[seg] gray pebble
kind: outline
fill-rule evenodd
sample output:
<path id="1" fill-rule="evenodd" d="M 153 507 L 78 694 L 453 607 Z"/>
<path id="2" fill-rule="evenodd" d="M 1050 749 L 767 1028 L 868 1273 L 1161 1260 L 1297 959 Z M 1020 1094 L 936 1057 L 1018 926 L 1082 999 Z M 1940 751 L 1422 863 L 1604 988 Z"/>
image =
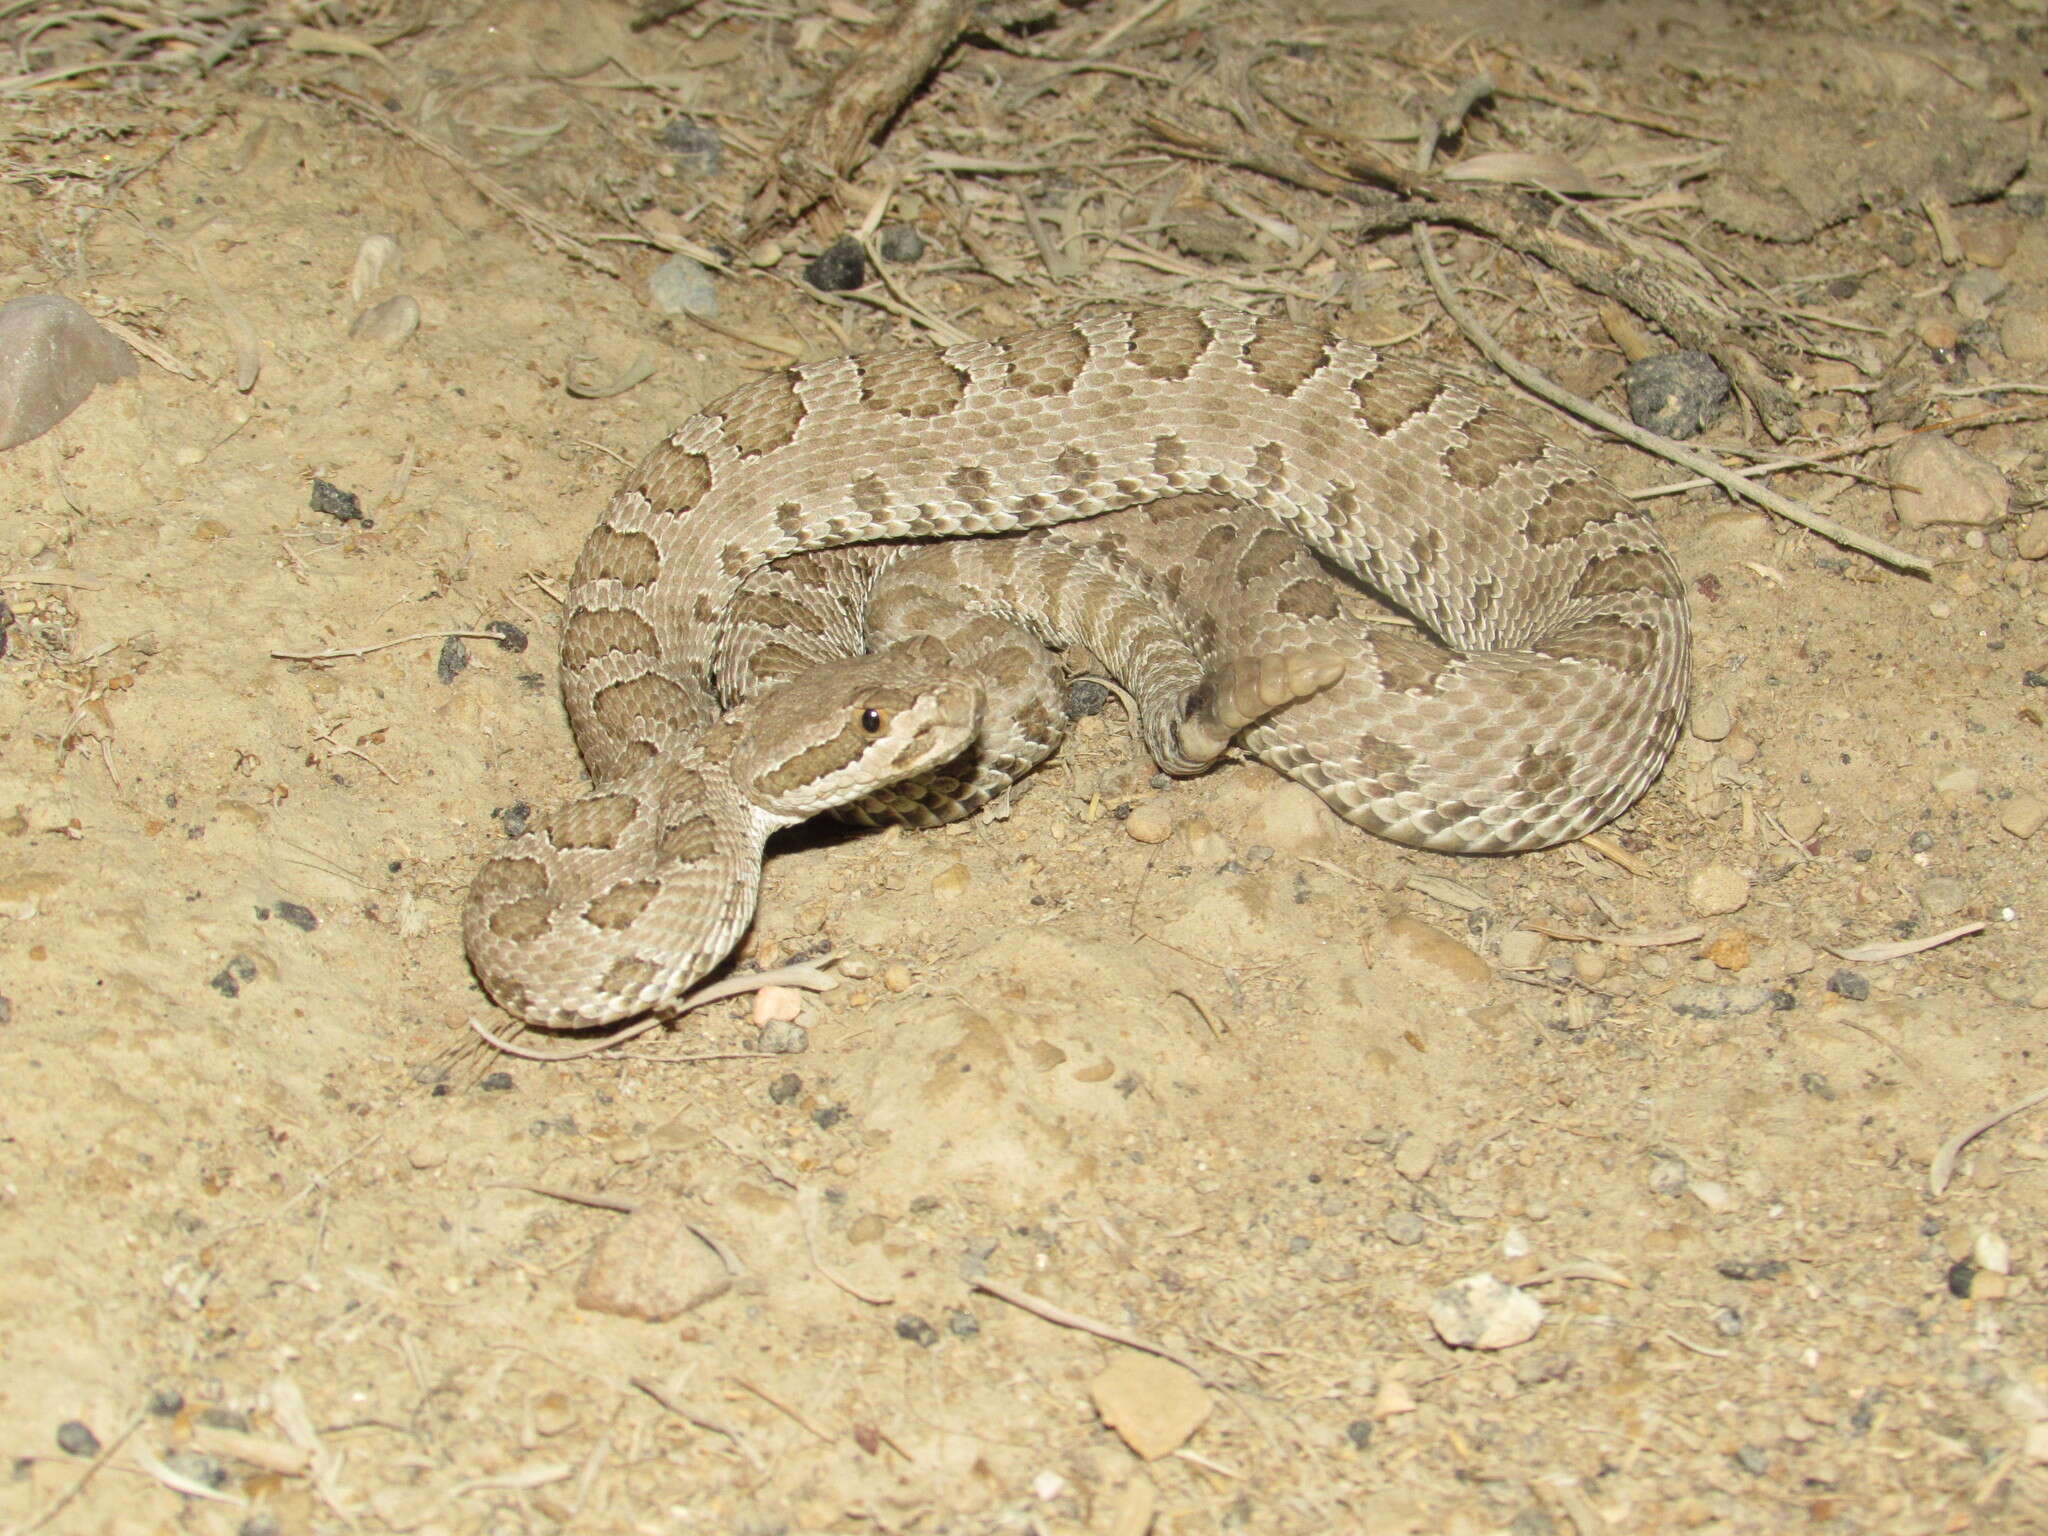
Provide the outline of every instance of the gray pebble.
<path id="1" fill-rule="evenodd" d="M 1845 968 L 1836 971 L 1831 977 L 1827 985 L 1829 991 L 1851 1001 L 1863 1001 L 1868 999 L 1871 990 L 1869 980 L 1859 973 Z"/>
<path id="2" fill-rule="evenodd" d="M 761 1026 L 754 1046 L 756 1050 L 778 1054 L 800 1054 L 808 1049 L 808 1032 L 799 1024 L 786 1020 L 771 1020 Z"/>
<path id="3" fill-rule="evenodd" d="M 710 270 L 688 256 L 678 254 L 670 257 L 648 279 L 648 293 L 655 307 L 665 314 L 691 314 L 709 318 L 717 316 L 719 305 L 713 275 Z"/>
<path id="4" fill-rule="evenodd" d="M 314 931 L 320 925 L 317 915 L 308 908 L 295 902 L 281 900 L 275 904 L 275 912 L 279 919 L 304 932 Z"/>
<path id="5" fill-rule="evenodd" d="M 1624 375 L 1630 416 L 1638 424 L 1667 437 L 1683 439 L 1694 436 L 1718 414 L 1731 393 L 1728 379 L 1706 353 L 1688 350 L 1658 354 L 1631 364 Z"/>
<path id="6" fill-rule="evenodd" d="M 445 685 L 452 684 L 469 665 L 470 659 L 467 649 L 459 636 L 450 635 L 445 639 L 438 656 L 436 670 L 437 679 Z"/>
<path id="7" fill-rule="evenodd" d="M 715 176 L 723 166 L 723 141 L 715 128 L 686 114 L 680 114 L 665 123 L 657 136 L 657 144 L 675 157 L 677 170 L 684 175 L 702 177 Z"/>
<path id="8" fill-rule="evenodd" d="M 768 1091 L 771 1102 L 780 1105 L 793 1101 L 802 1091 L 802 1079 L 796 1072 L 786 1072 L 781 1074 L 771 1083 Z"/>
<path id="9" fill-rule="evenodd" d="M 803 273 L 805 281 L 821 291 L 841 292 L 859 289 L 867 280 L 867 266 L 865 253 L 858 242 L 848 235 L 836 241 L 804 266 Z"/>
<path id="10" fill-rule="evenodd" d="M 978 1319 L 970 1312 L 963 1309 L 956 1309 L 948 1313 L 947 1323 L 948 1331 L 957 1337 L 966 1338 L 977 1336 L 981 1331 Z"/>
<path id="11" fill-rule="evenodd" d="M 63 1423 L 57 1428 L 56 1441 L 60 1449 L 70 1455 L 84 1457 L 97 1455 L 101 1449 L 101 1442 L 92 1429 L 82 1421 L 72 1420 Z"/>
<path id="12" fill-rule="evenodd" d="M 1399 1246 L 1412 1246 L 1421 1242 L 1427 1233 L 1425 1223 L 1412 1211 L 1399 1209 L 1389 1212 L 1382 1223 L 1382 1232 L 1388 1241 Z"/>
<path id="13" fill-rule="evenodd" d="M 881 258 L 895 264 L 910 264 L 920 259 L 925 252 L 925 242 L 920 234 L 910 226 L 898 224 L 886 224 L 877 231 L 876 248 Z"/>
<path id="14" fill-rule="evenodd" d="M 938 1332 L 928 1321 L 914 1314 L 905 1314 L 896 1321 L 895 1330 L 898 1337 L 928 1349 L 939 1341 Z"/>
<path id="15" fill-rule="evenodd" d="M 359 523 L 366 529 L 374 526 L 374 522 L 363 514 L 360 498 L 321 479 L 315 478 L 312 482 L 309 500 L 311 510 L 345 523 L 354 522 Z"/>
<path id="16" fill-rule="evenodd" d="M 1999 271 L 1982 267 L 1974 267 L 1955 280 L 1949 290 L 1959 315 L 1967 321 L 1980 321 L 1988 317 L 1992 305 L 2008 286 L 2008 281 Z"/>

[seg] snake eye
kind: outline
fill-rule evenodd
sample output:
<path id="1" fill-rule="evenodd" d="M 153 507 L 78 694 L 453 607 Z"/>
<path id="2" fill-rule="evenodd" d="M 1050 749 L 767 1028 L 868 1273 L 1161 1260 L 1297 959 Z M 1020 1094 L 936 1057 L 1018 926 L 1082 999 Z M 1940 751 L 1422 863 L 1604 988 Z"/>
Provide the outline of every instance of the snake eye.
<path id="1" fill-rule="evenodd" d="M 875 737 L 881 733 L 887 721 L 887 715 L 882 709 L 869 707 L 862 711 L 860 718 L 860 727 L 865 734 Z"/>

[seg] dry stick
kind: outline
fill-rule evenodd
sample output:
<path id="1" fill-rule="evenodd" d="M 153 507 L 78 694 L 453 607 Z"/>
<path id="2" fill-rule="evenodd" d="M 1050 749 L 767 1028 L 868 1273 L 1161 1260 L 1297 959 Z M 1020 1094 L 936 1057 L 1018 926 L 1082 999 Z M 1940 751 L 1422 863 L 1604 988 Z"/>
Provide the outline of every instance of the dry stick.
<path id="1" fill-rule="evenodd" d="M 637 1375 L 628 1378 L 631 1385 L 648 1396 L 666 1411 L 697 1427 L 726 1438 L 757 1472 L 764 1472 L 766 1468 L 764 1463 L 749 1446 L 738 1430 L 720 1421 L 699 1413 L 675 1401 L 649 1377 Z"/>
<path id="2" fill-rule="evenodd" d="M 268 653 L 271 658 L 309 663 L 359 658 L 386 649 L 418 641 L 451 638 L 486 640 L 502 643 L 506 637 L 498 631 L 442 631 L 417 633 L 383 642 L 311 653 L 300 653 L 274 649 Z"/>
<path id="3" fill-rule="evenodd" d="M 1680 465 L 1717 484 L 1739 498 L 1748 500 L 1845 548 L 1855 550 L 1896 569 L 1927 577 L 1933 572 L 1929 562 L 1841 524 L 1798 501 L 1754 483 L 1690 447 L 1648 431 L 1612 411 L 1568 392 L 1508 353 L 1453 294 L 1433 252 L 1428 225 L 1417 220 L 1410 232 L 1426 274 L 1443 308 L 1471 341 L 1493 364 L 1540 398 L 1651 454 Z"/>
<path id="4" fill-rule="evenodd" d="M 1647 262 L 1518 215 L 1504 200 L 1486 194 L 1439 191 L 1398 200 L 1327 171 L 1305 159 L 1236 151 L 1192 129 L 1155 114 L 1140 115 L 1137 123 L 1183 156 L 1228 164 L 1349 202 L 1359 209 L 1363 220 L 1354 233 L 1361 237 L 1410 229 L 1418 222 L 1432 221 L 1464 228 L 1541 262 L 1581 288 L 1615 300 L 1656 323 L 1681 345 L 1711 354 L 1757 408 L 1774 436 L 1784 438 L 1798 431 L 1796 403 L 1766 370 L 1762 360 L 1729 330 L 1725 321 L 1700 295 Z"/>
<path id="5" fill-rule="evenodd" d="M 785 227 L 830 194 L 834 184 L 854 170 L 873 150 L 872 138 L 938 65 L 968 26 L 972 0 L 906 0 L 886 25 L 876 26 L 850 61 L 817 95 L 771 156 L 772 170 L 751 199 L 745 243 L 750 245 L 773 227 Z"/>
<path id="6" fill-rule="evenodd" d="M 1958 1132 L 1944 1143 L 1931 1164 L 1929 1186 L 1931 1195 L 1938 1198 L 1942 1195 L 1952 1174 L 1955 1162 L 1964 1147 L 1978 1136 L 2019 1114 L 2048 1100 L 2048 1088 L 2044 1088 L 2005 1108 L 1996 1111 Z"/>
<path id="7" fill-rule="evenodd" d="M 524 1059 L 545 1062 L 562 1062 L 584 1059 L 625 1043 L 673 1021 L 676 1016 L 706 1004 L 773 985 L 793 986 L 823 991 L 837 987 L 837 980 L 819 967 L 798 964 L 743 977 L 735 977 L 701 988 L 675 1003 L 604 1038 L 563 1053 L 546 1053 L 523 1047 L 492 1033 L 473 1017 L 468 1023 L 473 1032 L 500 1051 Z M 776 1053 L 720 1053 L 716 1060 L 728 1055 L 768 1055 Z"/>
<path id="8" fill-rule="evenodd" d="M 77 1498 L 148 1417 L 146 1413 L 138 1411 L 120 1433 L 104 1446 L 68 1489 L 60 1495 L 38 1516 L 9 1528 L 6 1536 L 29 1536 L 46 1525 Z"/>
<path id="9" fill-rule="evenodd" d="M 973 1282 L 972 1289 L 984 1292 L 1056 1325 L 1076 1329 L 1171 1361 L 1201 1378 L 1206 1384 L 1225 1385 L 1219 1378 L 1188 1357 L 1157 1343 L 1116 1327 L 1067 1310 L 1027 1292 L 984 1278 Z"/>

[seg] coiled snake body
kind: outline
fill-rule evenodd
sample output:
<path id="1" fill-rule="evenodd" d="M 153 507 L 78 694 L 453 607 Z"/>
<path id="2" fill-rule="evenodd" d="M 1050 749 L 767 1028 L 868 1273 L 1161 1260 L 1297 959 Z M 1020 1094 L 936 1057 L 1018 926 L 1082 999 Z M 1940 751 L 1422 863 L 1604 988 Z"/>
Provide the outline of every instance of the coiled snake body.
<path id="1" fill-rule="evenodd" d="M 1084 319 L 1010 340 L 807 365 L 748 385 L 686 421 L 629 476 L 577 559 L 561 646 L 565 701 L 593 786 L 484 865 L 465 908 L 465 938 L 478 974 L 499 1004 L 531 1022 L 590 1025 L 670 1002 L 727 954 L 752 912 L 762 838 L 872 777 L 941 764 L 981 727 L 977 685 L 903 686 L 879 659 L 804 695 L 805 676 L 725 710 L 714 667 L 736 593 L 771 560 L 866 541 L 971 535 L 1069 522 L 1193 493 L 1209 497 L 1105 536 L 1108 560 L 1135 560 L 1187 611 L 1198 660 L 1330 645 L 1345 655 L 1343 680 L 1252 725 L 1244 744 L 1366 829 L 1414 846 L 1466 853 L 1542 847 L 1586 833 L 1632 804 L 1666 760 L 1683 718 L 1689 630 L 1679 573 L 1648 522 L 1590 468 L 1484 397 L 1429 370 L 1293 324 L 1225 310 L 1138 309 Z M 1419 629 L 1369 627 L 1303 545 L 1396 605 Z M 916 658 L 942 674 L 943 656 L 910 640 Z"/>

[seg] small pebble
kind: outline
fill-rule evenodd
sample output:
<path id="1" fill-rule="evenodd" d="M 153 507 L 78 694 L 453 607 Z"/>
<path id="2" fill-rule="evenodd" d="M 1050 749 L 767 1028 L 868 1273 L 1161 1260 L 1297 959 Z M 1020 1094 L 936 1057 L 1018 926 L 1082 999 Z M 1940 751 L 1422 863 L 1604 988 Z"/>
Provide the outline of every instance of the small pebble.
<path id="1" fill-rule="evenodd" d="M 1439 1153 L 1438 1144 L 1431 1138 L 1420 1134 L 1404 1137 L 1393 1159 L 1395 1171 L 1411 1182 L 1419 1182 L 1425 1178 L 1434 1166 Z"/>
<path id="2" fill-rule="evenodd" d="M 516 1089 L 516 1082 L 509 1071 L 497 1071 L 485 1075 L 477 1084 L 479 1090 L 486 1092 L 508 1092 Z"/>
<path id="3" fill-rule="evenodd" d="M 445 638 L 437 658 L 436 671 L 437 679 L 444 685 L 453 684 L 470 663 L 470 655 L 460 636 L 450 635 Z"/>
<path id="4" fill-rule="evenodd" d="M 1980 266 L 1962 274 L 1951 284 L 1950 295 L 1961 317 L 1972 322 L 1982 321 L 1990 315 L 1992 305 L 2008 286 L 2008 281 L 1998 272 Z"/>
<path id="5" fill-rule="evenodd" d="M 1414 1246 L 1422 1242 L 1426 1234 L 1426 1223 L 1415 1213 L 1404 1208 L 1388 1212 L 1382 1223 L 1382 1233 L 1388 1241 L 1398 1246 Z"/>
<path id="6" fill-rule="evenodd" d="M 657 309 L 666 314 L 689 314 L 710 318 L 717 316 L 719 304 L 713 273 L 688 256 L 678 254 L 671 257 L 653 272 L 648 279 L 649 297 Z"/>
<path id="7" fill-rule="evenodd" d="M 1929 918 L 1939 920 L 1958 914 L 1971 904 L 1972 890 L 1960 880 L 1948 877 L 1935 877 L 1923 883 L 1918 894 L 1921 906 Z"/>
<path id="8" fill-rule="evenodd" d="M 1953 323 L 1940 316 L 1929 316 L 1920 320 L 1915 327 L 1916 333 L 1925 346 L 1936 352 L 1952 352 L 1959 340 L 1959 333 Z"/>
<path id="9" fill-rule="evenodd" d="M 803 993 L 795 988 L 780 986 L 765 986 L 755 990 L 751 1010 L 751 1022 L 758 1026 L 774 1022 L 793 1022 L 799 1018 L 803 1002 Z"/>
<path id="10" fill-rule="evenodd" d="M 1580 947 L 1572 954 L 1572 971 L 1575 978 L 1585 985 L 1596 985 L 1605 979 L 1609 970 L 1609 961 L 1599 950 L 1588 947 Z"/>
<path id="11" fill-rule="evenodd" d="M 2016 252 L 2020 236 L 2020 221 L 2009 218 L 1990 218 L 1966 224 L 1959 232 L 1958 242 L 1965 259 L 1979 267 L 1995 269 L 2004 267 Z"/>
<path id="12" fill-rule="evenodd" d="M 1531 930 L 1516 928 L 1503 935 L 1499 943 L 1498 957 L 1501 968 L 1506 970 L 1525 971 L 1536 969 L 1541 963 L 1546 936 Z"/>
<path id="13" fill-rule="evenodd" d="M 1427 1307 L 1431 1325 L 1447 1346 L 1495 1351 L 1524 1343 L 1535 1336 L 1544 1322 L 1544 1307 L 1532 1294 L 1483 1273 L 1464 1278 L 1438 1290 Z"/>
<path id="14" fill-rule="evenodd" d="M 2020 521 L 2013 536 L 2015 552 L 2022 560 L 2037 561 L 2048 559 L 2048 511 L 2036 510 Z"/>
<path id="15" fill-rule="evenodd" d="M 1147 844 L 1157 844 L 1166 841 L 1173 833 L 1175 825 L 1172 815 L 1165 806 L 1156 801 L 1145 801 L 1134 807 L 1124 821 L 1124 830 L 1133 840 Z"/>
<path id="16" fill-rule="evenodd" d="M 403 266 L 402 249 L 393 237 L 382 234 L 370 234 L 361 239 L 354 261 L 350 281 L 350 295 L 354 303 L 361 304 L 374 292 L 397 275 Z"/>
<path id="17" fill-rule="evenodd" d="M 1243 830 L 1245 843 L 1266 845 L 1282 852 L 1300 854 L 1322 854 L 1341 846 L 1356 836 L 1326 803 L 1304 785 L 1283 781 L 1262 792 Z"/>
<path id="18" fill-rule="evenodd" d="M 930 1348 L 940 1341 L 938 1332 L 927 1320 L 915 1314 L 904 1314 L 896 1321 L 895 1330 L 897 1337 L 916 1344 L 923 1348 Z"/>
<path id="19" fill-rule="evenodd" d="M 2029 794 L 2017 794 L 2001 808 L 2000 825 L 2008 834 L 2021 839 L 2032 838 L 2048 821 L 2048 799 Z"/>
<path id="20" fill-rule="evenodd" d="M 1731 713 L 1726 703 L 1718 699 L 1708 699 L 1700 702 L 1692 709 L 1688 722 L 1688 729 L 1695 738 L 1708 742 L 1720 742 L 1730 734 L 1733 726 Z"/>
<path id="21" fill-rule="evenodd" d="M 908 967 L 900 963 L 892 963 L 883 970 L 882 977 L 882 986 L 891 993 L 900 994 L 909 990 L 913 983 L 913 975 Z"/>
<path id="22" fill-rule="evenodd" d="M 956 1309 L 948 1312 L 947 1323 L 948 1332 L 959 1338 L 970 1338 L 978 1336 L 981 1330 L 981 1325 L 973 1313 L 963 1309 Z"/>
<path id="23" fill-rule="evenodd" d="M 1695 435 L 1717 415 L 1731 394 L 1729 381 L 1709 355 L 1696 351 L 1677 351 L 1654 355 L 1630 364 L 1624 374 L 1630 416 L 1637 424 L 1665 436 L 1683 439 Z"/>
<path id="24" fill-rule="evenodd" d="M 61 1423 L 56 1432 L 56 1442 L 61 1450 L 70 1455 L 84 1457 L 96 1456 L 101 1449 L 101 1442 L 92 1429 L 82 1421 L 72 1420 Z"/>
<path id="25" fill-rule="evenodd" d="M 706 177 L 716 175 L 723 166 L 723 141 L 715 128 L 686 114 L 678 114 L 663 125 L 657 136 L 657 144 L 675 157 L 677 171 L 687 176 Z"/>
<path id="26" fill-rule="evenodd" d="M 1809 802 L 1801 802 L 1782 807 L 1778 813 L 1779 822 L 1787 834 L 1797 842 L 1804 843 L 1816 835 L 1826 820 L 1827 812 L 1825 807 Z"/>
<path id="27" fill-rule="evenodd" d="M 1996 1231 L 1986 1230 L 1977 1234 L 1972 1247 L 1972 1258 L 1979 1269 L 2003 1276 L 2011 1273 L 2011 1255 L 2009 1243 Z"/>
<path id="28" fill-rule="evenodd" d="M 808 1050 L 808 1032 L 803 1026 L 787 1020 L 776 1019 L 760 1026 L 753 1048 L 763 1052 L 778 1054 L 801 1054 Z"/>
<path id="29" fill-rule="evenodd" d="M 1733 1198 L 1726 1186 L 1714 1180 L 1692 1180 L 1688 1186 L 1688 1192 L 1711 1213 L 1720 1214 L 1727 1212 L 1734 1204 Z"/>
<path id="30" fill-rule="evenodd" d="M 2048 362 L 2048 309 L 2026 306 L 2015 306 L 2005 310 L 2000 319 L 1999 334 L 2001 349 L 2010 361 L 2022 363 Z"/>
<path id="31" fill-rule="evenodd" d="M 280 900 L 274 905 L 277 918 L 304 932 L 312 932 L 319 927 L 319 918 L 308 908 L 295 902 Z"/>
<path id="32" fill-rule="evenodd" d="M 671 1207 L 644 1204 L 607 1231 L 590 1258 L 577 1288 L 575 1304 L 580 1309 L 657 1323 L 667 1321 L 714 1299 L 730 1288 L 731 1276 L 713 1249 L 693 1232 L 684 1216 Z"/>
<path id="33" fill-rule="evenodd" d="M 1869 980 L 1860 973 L 1845 968 L 1837 970 L 1830 978 L 1827 987 L 1829 991 L 1851 1001 L 1863 1001 L 1868 999 L 1871 990 Z"/>
<path id="34" fill-rule="evenodd" d="M 803 270 L 804 279 L 815 288 L 828 292 L 843 292 L 859 289 L 867 280 L 867 266 L 865 254 L 858 242 L 848 235 L 841 238 L 806 264 Z"/>
<path id="35" fill-rule="evenodd" d="M 353 493 L 341 489 L 322 479 L 316 478 L 312 481 L 309 499 L 310 509 L 345 523 L 354 522 L 360 523 L 366 528 L 374 526 L 373 522 L 364 516 L 359 498 Z"/>
<path id="36" fill-rule="evenodd" d="M 1932 780 L 1932 787 L 1940 794 L 1960 798 L 1976 795 L 1981 785 L 1981 775 L 1976 768 L 1965 766 L 1957 766 L 1943 771 Z"/>
<path id="37" fill-rule="evenodd" d="M 877 253 L 885 260 L 898 265 L 915 263 L 925 252 L 925 242 L 917 230 L 907 225 L 899 224 L 885 224 L 877 231 L 876 242 Z"/>
<path id="38" fill-rule="evenodd" d="M 931 887 L 934 894 L 943 898 L 956 898 L 967 890 L 971 880 L 971 873 L 964 864 L 956 862 L 932 878 Z"/>
<path id="39" fill-rule="evenodd" d="M 394 346 L 410 338 L 418 329 L 423 318 L 420 304 L 411 295 L 399 294 L 386 299 L 362 311 L 350 326 L 349 335 L 351 339 L 387 346 Z"/>
<path id="40" fill-rule="evenodd" d="M 449 1149 L 444 1143 L 427 1141 L 412 1146 L 407 1155 L 409 1166 L 418 1171 L 429 1171 L 445 1164 L 449 1155 Z"/>
<path id="41" fill-rule="evenodd" d="M 1750 890 L 1748 878 L 1739 871 L 1728 866 L 1714 864 L 1703 867 L 1692 876 L 1687 887 L 1687 899 L 1693 910 L 1701 916 L 1718 916 L 1732 914 L 1747 906 Z"/>
<path id="42" fill-rule="evenodd" d="M 796 1072 L 783 1072 L 772 1081 L 769 1088 L 769 1096 L 772 1102 L 778 1105 L 784 1105 L 791 1102 L 801 1094 L 803 1087 L 803 1079 Z"/>
<path id="43" fill-rule="evenodd" d="M 2004 520 L 2011 492 L 2003 472 L 1988 461 L 1941 436 L 1917 436 L 1906 439 L 1891 454 L 1886 464 L 1892 485 L 1892 506 L 1902 525 L 1911 528 L 1945 526 L 1988 527 Z"/>
<path id="44" fill-rule="evenodd" d="M 1104 1423 L 1121 1437 L 1134 1453 L 1150 1462 L 1182 1447 L 1211 1413 L 1214 1402 L 1194 1374 L 1176 1363 L 1148 1354 L 1124 1352 L 1090 1382 L 1089 1393 Z"/>
<path id="45" fill-rule="evenodd" d="M 520 626 L 506 620 L 492 620 L 484 626 L 485 630 L 497 637 L 495 642 L 502 651 L 515 654 L 522 653 L 527 649 L 529 642 L 527 634 Z"/>

